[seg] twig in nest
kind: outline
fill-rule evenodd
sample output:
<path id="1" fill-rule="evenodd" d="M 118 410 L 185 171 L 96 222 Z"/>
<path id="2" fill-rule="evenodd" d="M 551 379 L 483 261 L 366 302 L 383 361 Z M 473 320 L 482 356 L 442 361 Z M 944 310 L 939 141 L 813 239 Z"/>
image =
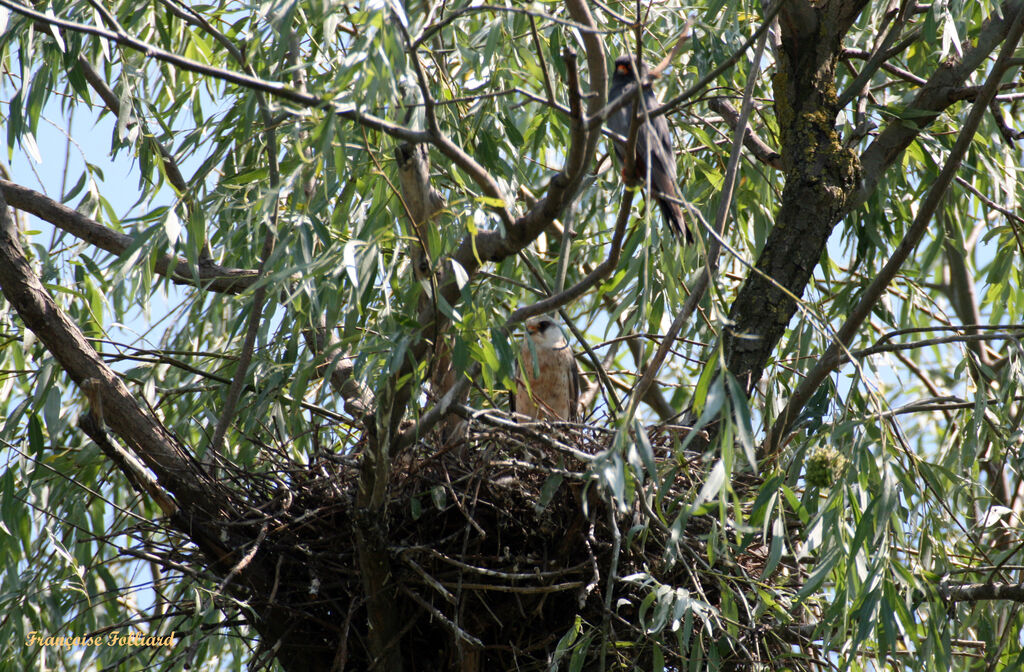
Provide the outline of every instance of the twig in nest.
<path id="1" fill-rule="evenodd" d="M 430 613 L 453 632 L 458 638 L 474 646 L 483 647 L 483 643 L 477 638 L 464 631 L 437 609 L 428 603 L 421 597 L 417 594 L 404 586 L 400 586 L 401 591 Z"/>
<path id="2" fill-rule="evenodd" d="M 435 557 L 447 563 L 459 568 L 486 576 L 509 580 L 525 580 L 551 578 L 573 573 L 583 568 L 588 563 L 582 563 L 571 567 L 548 571 L 522 572 L 505 572 L 472 565 L 450 557 L 432 548 L 425 548 L 416 550 L 425 550 Z"/>
<path id="3" fill-rule="evenodd" d="M 593 456 L 589 454 L 571 447 L 560 441 L 535 430 L 532 428 L 550 428 L 555 426 L 551 423 L 518 423 L 500 416 L 493 410 L 488 409 L 478 410 L 462 404 L 454 407 L 454 410 L 468 419 L 477 420 L 489 425 L 525 435 L 559 452 L 569 455 L 586 463 L 593 461 Z"/>
<path id="4" fill-rule="evenodd" d="M 486 538 L 487 533 L 472 517 L 466 510 L 454 489 L 448 471 L 447 466 L 442 465 L 447 488 L 451 496 L 457 507 L 466 519 L 469 524 L 475 529 L 482 539 Z"/>
<path id="5" fill-rule="evenodd" d="M 510 458 L 505 460 L 496 460 L 490 463 L 493 466 L 498 467 L 507 466 L 540 473 L 554 475 L 558 475 L 581 481 L 594 480 L 598 477 L 594 474 L 589 475 L 581 472 L 575 472 L 570 470 L 540 465 L 533 463 Z"/>
<path id="6" fill-rule="evenodd" d="M 588 534 L 584 541 L 587 548 L 592 568 L 592 578 L 581 592 L 579 598 L 579 606 L 582 608 L 587 598 L 598 586 L 600 582 L 600 571 L 596 555 L 594 552 L 592 541 L 596 544 L 595 530 L 596 524 L 596 508 L 590 512 L 590 522 Z"/>
<path id="7" fill-rule="evenodd" d="M 477 590 L 509 593 L 526 594 L 542 594 L 566 591 L 581 587 L 585 584 L 581 581 L 574 581 L 544 586 L 516 586 L 497 584 L 480 584 L 462 583 L 461 588 L 465 590 Z M 459 584 L 449 582 L 441 585 L 455 587 Z"/>
<path id="8" fill-rule="evenodd" d="M 269 526 L 265 523 L 261 528 L 257 538 L 249 550 L 229 572 L 219 586 L 217 592 L 223 592 L 225 588 L 233 578 L 246 568 L 258 551 L 260 546 L 266 537 Z"/>
<path id="9" fill-rule="evenodd" d="M 456 597 L 442 585 L 438 580 L 431 576 L 410 557 L 411 549 L 408 549 L 400 555 L 402 560 L 408 564 L 426 583 L 442 595 L 447 602 L 454 605 L 456 602 Z"/>

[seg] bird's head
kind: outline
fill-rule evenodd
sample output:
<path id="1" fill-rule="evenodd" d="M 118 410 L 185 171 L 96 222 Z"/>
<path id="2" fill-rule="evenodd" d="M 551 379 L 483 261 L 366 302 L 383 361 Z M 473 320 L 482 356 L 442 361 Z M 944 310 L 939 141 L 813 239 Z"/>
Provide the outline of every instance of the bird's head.
<path id="1" fill-rule="evenodd" d="M 558 323 L 550 316 L 546 315 L 542 315 L 527 319 L 525 325 L 528 335 L 538 347 L 545 347 L 550 349 L 554 349 L 564 347 L 567 343 Z"/>
<path id="2" fill-rule="evenodd" d="M 629 55 L 624 55 L 617 58 L 615 62 L 613 77 L 631 82 L 636 81 L 638 77 L 636 63 L 635 59 Z M 646 65 L 640 61 L 639 70 L 639 79 L 645 78 L 648 74 Z"/>

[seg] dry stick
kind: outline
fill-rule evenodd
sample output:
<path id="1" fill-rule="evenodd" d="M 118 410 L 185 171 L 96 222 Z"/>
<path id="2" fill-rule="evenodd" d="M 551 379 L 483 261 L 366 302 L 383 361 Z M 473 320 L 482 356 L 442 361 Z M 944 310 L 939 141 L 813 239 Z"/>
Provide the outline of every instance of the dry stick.
<path id="1" fill-rule="evenodd" d="M 482 648 L 484 645 L 482 641 L 468 633 L 460 627 L 436 608 L 427 602 L 420 596 L 403 585 L 401 585 L 400 590 L 442 623 L 445 626 L 459 639 L 474 646 Z"/>
<path id="2" fill-rule="evenodd" d="M 713 239 L 708 251 L 705 267 L 691 289 L 690 294 L 680 312 L 670 327 L 643 375 L 634 388 L 625 415 L 627 421 L 632 418 L 639 404 L 654 381 L 683 326 L 690 318 L 707 289 L 718 265 L 718 257 L 722 246 L 721 239 L 731 206 L 746 129 L 753 106 L 753 90 L 766 41 L 766 33 L 762 33 L 761 39 L 757 43 L 754 60 L 744 93 L 744 98 L 721 194 L 713 234 Z"/>
<path id="3" fill-rule="evenodd" d="M 830 345 L 814 367 L 800 383 L 776 421 L 761 446 L 761 456 L 774 454 L 802 409 L 827 376 L 842 362 L 843 354 L 885 290 L 927 231 L 932 217 L 962 161 L 987 110 L 989 103 L 998 89 L 1000 79 L 1010 66 L 1009 61 L 1024 30 L 1024 4 L 1017 11 L 1003 47 L 980 94 L 976 100 L 945 165 L 929 191 L 911 227 L 886 264 L 868 287 L 847 320 L 839 329 Z"/>

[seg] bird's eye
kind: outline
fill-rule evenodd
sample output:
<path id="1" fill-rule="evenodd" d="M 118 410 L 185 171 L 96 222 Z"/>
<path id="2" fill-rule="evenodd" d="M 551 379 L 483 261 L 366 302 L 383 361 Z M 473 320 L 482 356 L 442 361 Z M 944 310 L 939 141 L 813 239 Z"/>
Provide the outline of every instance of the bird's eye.
<path id="1" fill-rule="evenodd" d="M 546 320 L 542 320 L 544 321 L 539 322 L 539 326 L 540 330 L 544 331 L 545 330 L 551 326 L 553 326 L 553 322 Z"/>

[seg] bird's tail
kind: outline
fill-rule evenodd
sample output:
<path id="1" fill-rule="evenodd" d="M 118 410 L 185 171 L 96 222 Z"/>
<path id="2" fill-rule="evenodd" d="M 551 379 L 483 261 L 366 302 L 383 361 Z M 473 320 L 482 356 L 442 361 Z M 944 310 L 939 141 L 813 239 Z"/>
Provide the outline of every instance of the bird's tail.
<path id="1" fill-rule="evenodd" d="M 680 205 L 664 197 L 657 198 L 664 219 L 675 235 L 679 237 L 687 244 L 693 243 L 693 238 L 692 234 L 686 223 L 682 209 Z"/>

